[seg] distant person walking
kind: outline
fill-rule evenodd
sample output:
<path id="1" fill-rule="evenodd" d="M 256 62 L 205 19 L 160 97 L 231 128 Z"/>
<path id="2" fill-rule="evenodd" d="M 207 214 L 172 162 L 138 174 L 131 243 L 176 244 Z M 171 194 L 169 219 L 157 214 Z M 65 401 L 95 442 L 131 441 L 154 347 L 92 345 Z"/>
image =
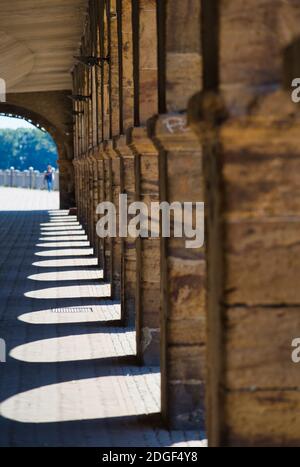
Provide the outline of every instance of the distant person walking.
<path id="1" fill-rule="evenodd" d="M 54 174 L 53 170 L 51 165 L 48 165 L 47 170 L 45 173 L 45 174 L 44 178 L 47 183 L 48 192 L 50 192 L 53 190 Z"/>

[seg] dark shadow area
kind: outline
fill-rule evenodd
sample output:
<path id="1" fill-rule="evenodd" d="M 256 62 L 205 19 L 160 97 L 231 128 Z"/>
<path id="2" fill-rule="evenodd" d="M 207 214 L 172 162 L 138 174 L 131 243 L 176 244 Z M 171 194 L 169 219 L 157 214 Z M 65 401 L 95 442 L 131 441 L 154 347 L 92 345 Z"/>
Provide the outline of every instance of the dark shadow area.
<path id="1" fill-rule="evenodd" d="M 295 78 L 300 78 L 300 37 L 298 37 L 286 47 L 284 48 L 282 53 L 283 61 L 282 83 L 285 90 L 290 91 L 291 89 L 292 83 Z"/>
<path id="2" fill-rule="evenodd" d="M 32 423 L 26 424 L 6 421 L 7 426 L 3 437 L 1 437 L 0 446 L 7 446 L 7 433 L 10 431 L 14 433 L 14 437 L 12 439 L 11 446 L 15 446 L 68 447 L 74 447 L 76 442 L 76 447 L 142 447 L 149 446 L 153 447 L 172 446 L 182 446 L 182 443 L 194 443 L 193 446 L 201 446 L 199 439 L 204 439 L 204 434 L 199 432 L 191 432 L 167 431 L 161 427 L 160 414 L 153 414 L 138 416 L 109 418 L 101 421 L 97 420 L 63 422 L 59 424 L 51 423 L 46 423 L 37 425 Z M 201 444 L 205 447 L 205 441 Z"/>

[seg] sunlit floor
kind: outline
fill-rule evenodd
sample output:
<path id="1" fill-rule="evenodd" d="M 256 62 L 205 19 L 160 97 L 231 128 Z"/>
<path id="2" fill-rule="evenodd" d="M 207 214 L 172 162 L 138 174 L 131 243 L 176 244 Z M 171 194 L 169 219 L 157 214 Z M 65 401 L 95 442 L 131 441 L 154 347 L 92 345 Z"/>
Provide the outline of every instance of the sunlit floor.
<path id="1" fill-rule="evenodd" d="M 166 431 L 160 425 L 160 374 L 158 368 L 140 367 L 136 365 L 135 329 L 120 327 L 120 305 L 109 298 L 110 288 L 103 280 L 103 273 L 80 225 L 64 211 L 57 211 L 57 198 L 40 197 L 38 202 L 33 197 L 41 195 L 35 191 L 21 190 L 23 196 L 16 195 L 16 190 L 0 189 L 0 239 L 0 337 L 6 341 L 6 363 L 0 363 L 0 446 L 104 446 L 108 447 L 141 446 L 204 446 L 205 442 L 200 432 Z"/>
<path id="2" fill-rule="evenodd" d="M 45 190 L 30 190 L 19 188 L 10 188 L 0 187 L 0 211 L 34 211 L 38 210 L 59 209 L 59 192 L 53 192 L 49 193 Z"/>

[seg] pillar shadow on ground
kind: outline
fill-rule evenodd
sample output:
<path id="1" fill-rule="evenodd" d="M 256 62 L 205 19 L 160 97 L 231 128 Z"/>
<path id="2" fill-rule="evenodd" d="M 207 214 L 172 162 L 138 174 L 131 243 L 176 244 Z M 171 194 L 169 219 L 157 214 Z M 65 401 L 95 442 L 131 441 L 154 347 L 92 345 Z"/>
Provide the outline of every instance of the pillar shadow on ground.
<path id="1" fill-rule="evenodd" d="M 85 237 L 85 233 L 75 225 L 59 225 L 66 213 L 38 211 L 30 212 L 0 213 L 0 235 L 2 240 L 0 248 L 0 336 L 6 340 L 8 354 L 6 363 L 0 366 L 0 422 L 0 446 L 141 446 L 202 445 L 203 435 L 199 432 L 171 432 L 160 426 L 160 377 L 159 368 L 137 367 L 135 357 L 136 353 L 134 329 L 118 327 L 120 316 L 120 304 L 109 299 L 109 288 L 103 282 L 101 269 L 87 244 L 76 244 L 77 236 Z M 64 237 L 63 244 L 59 245 L 60 239 L 55 237 Z M 73 219 L 62 224 L 75 224 Z"/>

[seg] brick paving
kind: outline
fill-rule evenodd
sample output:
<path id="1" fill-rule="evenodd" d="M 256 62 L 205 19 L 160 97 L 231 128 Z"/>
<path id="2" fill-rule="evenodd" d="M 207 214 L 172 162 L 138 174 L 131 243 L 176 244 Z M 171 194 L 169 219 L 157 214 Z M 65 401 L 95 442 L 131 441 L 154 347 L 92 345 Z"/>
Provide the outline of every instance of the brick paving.
<path id="1" fill-rule="evenodd" d="M 160 368 L 138 367 L 135 361 L 135 329 L 119 327 L 120 305 L 109 299 L 109 286 L 102 281 L 102 273 L 84 232 L 74 217 L 68 217 L 66 211 L 58 211 L 58 194 L 18 189 L 0 188 L 0 338 L 5 339 L 7 347 L 7 362 L 0 365 L 0 446 L 97 446 L 114 447 L 205 446 L 202 432 L 166 431 L 161 425 L 159 414 L 160 410 Z"/>

